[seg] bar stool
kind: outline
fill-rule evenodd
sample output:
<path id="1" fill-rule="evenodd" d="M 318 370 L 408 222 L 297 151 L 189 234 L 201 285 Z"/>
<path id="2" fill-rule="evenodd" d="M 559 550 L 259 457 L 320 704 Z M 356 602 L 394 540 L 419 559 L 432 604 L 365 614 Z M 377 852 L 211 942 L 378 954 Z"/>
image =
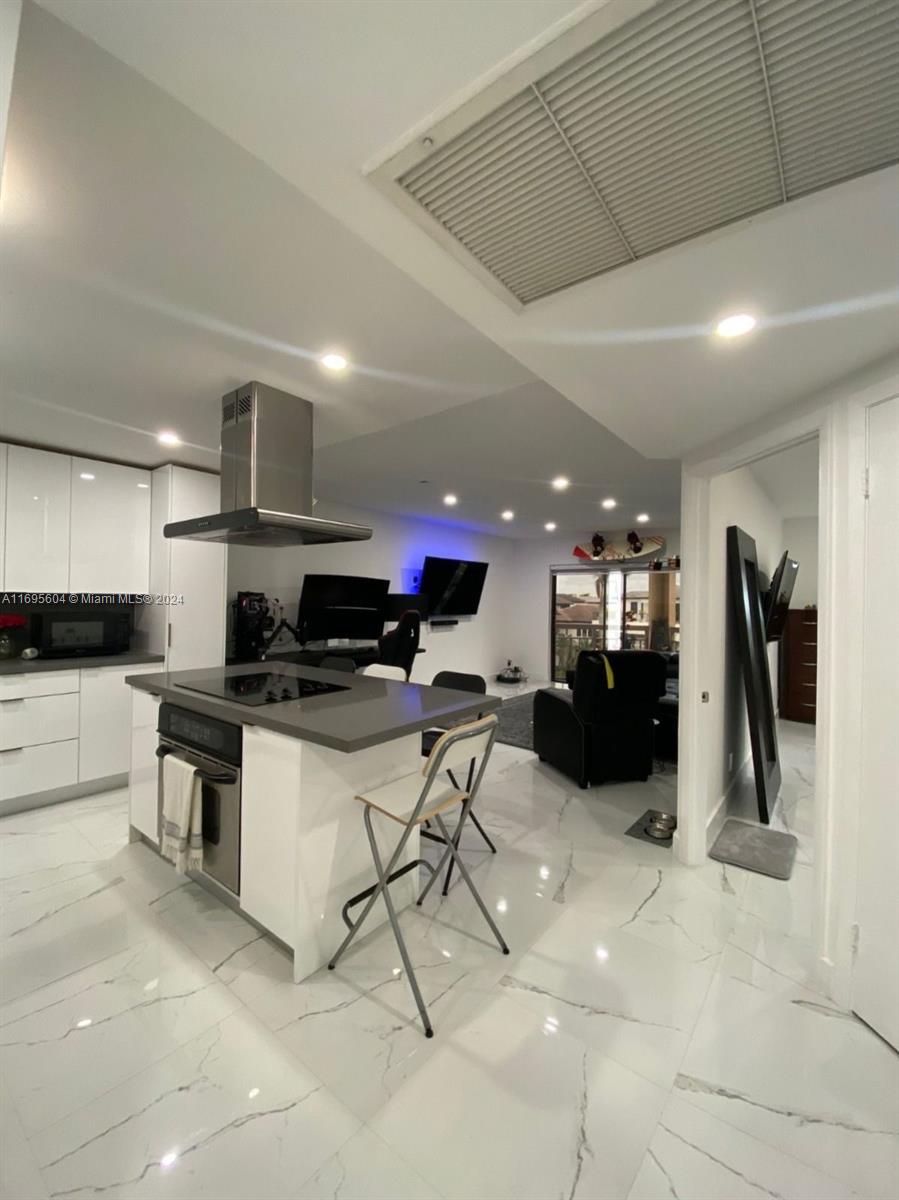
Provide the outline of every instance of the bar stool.
<path id="1" fill-rule="evenodd" d="M 447 688 L 482 695 L 487 693 L 487 681 L 479 675 L 444 670 L 437 673 L 432 680 L 432 686 Z M 422 755 L 427 756 L 442 733 L 440 728 L 425 730 L 422 735 Z M 469 814 L 470 820 L 492 854 L 498 853 L 496 847 L 473 810 Z M 442 890 L 444 896 L 448 895 L 454 864 L 450 860 Z M 469 766 L 467 788 L 471 787 L 475 764 L 473 760 Z M 451 768 L 447 773 L 454 787 L 459 787 Z M 423 836 L 435 841 L 443 840 L 424 830 Z M 454 833 L 455 845 L 459 846 L 459 830 Z"/>
<path id="2" fill-rule="evenodd" d="M 462 861 L 455 841 L 448 833 L 441 814 L 461 804 L 457 835 L 464 824 L 481 782 L 497 733 L 497 718 L 492 714 L 472 722 L 454 727 L 440 736 L 420 772 L 405 776 L 355 797 L 365 806 L 363 815 L 378 882 L 345 904 L 343 916 L 350 930 L 327 966 L 332 971 L 361 928 L 379 896 L 383 897 L 388 916 L 426 1035 L 432 1038 L 433 1030 L 401 931 L 388 886 L 415 865 L 423 865 L 431 875 L 416 903 L 420 906 L 449 859 L 454 861 L 504 955 L 509 955 L 509 949 Z M 436 868 L 422 859 L 395 870 L 412 831 L 426 820 L 435 822 L 444 840 L 445 850 Z M 402 834 L 385 867 L 380 855 L 371 820 L 373 809 L 403 826 Z M 467 792 L 440 782 L 439 772 L 467 763 L 473 759 L 480 759 L 476 777 Z M 347 914 L 349 907 L 363 900 L 367 901 L 358 919 L 351 924 Z"/>
<path id="3" fill-rule="evenodd" d="M 378 663 L 373 663 L 362 668 L 358 673 L 365 676 L 375 677 L 403 682 L 407 682 L 407 677 L 405 672 L 401 667 Z"/>

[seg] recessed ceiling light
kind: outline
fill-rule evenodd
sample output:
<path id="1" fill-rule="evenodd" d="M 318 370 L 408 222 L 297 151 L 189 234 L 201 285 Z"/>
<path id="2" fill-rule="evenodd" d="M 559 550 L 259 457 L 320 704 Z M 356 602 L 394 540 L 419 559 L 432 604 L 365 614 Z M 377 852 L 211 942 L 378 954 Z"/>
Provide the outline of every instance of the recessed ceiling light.
<path id="1" fill-rule="evenodd" d="M 502 511 L 501 516 L 502 520 L 507 521 L 512 521 L 515 515 L 513 510 L 507 509 Z"/>
<path id="2" fill-rule="evenodd" d="M 601 507 L 607 510 L 611 510 L 617 508 L 617 502 L 614 498 L 608 497 L 601 501 Z"/>
<path id="3" fill-rule="evenodd" d="M 150 485 L 146 483 L 139 483 L 138 482 L 137 487 L 141 489 L 149 489 Z"/>
<path id="4" fill-rule="evenodd" d="M 181 439 L 177 434 L 171 431 L 162 431 L 156 436 L 160 444 L 171 446 L 176 446 L 181 444 Z"/>
<path id="5" fill-rule="evenodd" d="M 555 531 L 557 527 L 555 522 L 548 522 L 544 524 L 544 528 L 547 532 L 551 532 Z"/>
<path id="6" fill-rule="evenodd" d="M 81 479 L 87 481 L 92 481 L 95 479 L 95 475 L 91 473 L 87 472 L 83 472 L 79 474 Z"/>
<path id="7" fill-rule="evenodd" d="M 642 524 L 647 523 L 650 519 L 649 514 L 645 513 L 640 513 L 636 515 L 636 521 Z"/>
<path id="8" fill-rule="evenodd" d="M 321 356 L 320 361 L 321 365 L 326 369 L 333 372 L 343 372 L 348 366 L 348 360 L 344 355 L 334 352 L 330 352 Z"/>
<path id="9" fill-rule="evenodd" d="M 551 485 L 554 490 L 563 491 L 567 489 L 570 485 L 570 480 L 561 474 L 553 479 Z"/>
<path id="10" fill-rule="evenodd" d="M 445 505 L 450 506 L 454 506 L 458 503 L 458 499 L 456 495 L 452 493 L 449 493 L 444 496 L 443 501 Z"/>
<path id="11" fill-rule="evenodd" d="M 748 333 L 757 325 L 757 319 L 749 313 L 737 313 L 724 318 L 717 323 L 715 330 L 717 335 L 724 338 L 738 337 Z"/>

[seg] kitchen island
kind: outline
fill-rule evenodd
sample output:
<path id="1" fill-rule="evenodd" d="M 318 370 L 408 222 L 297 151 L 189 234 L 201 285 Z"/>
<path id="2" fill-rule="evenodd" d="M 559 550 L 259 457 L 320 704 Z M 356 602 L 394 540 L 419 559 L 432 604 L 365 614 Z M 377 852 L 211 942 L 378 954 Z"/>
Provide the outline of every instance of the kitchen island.
<path id="1" fill-rule="evenodd" d="M 428 727 L 453 724 L 499 708 L 501 698 L 271 661 L 202 670 L 133 675 L 125 680 L 133 688 L 130 814 L 132 836 L 159 847 L 160 752 L 197 753 L 196 762 L 203 765 L 204 721 L 239 729 L 237 770 L 216 763 L 200 777 L 220 775 L 239 780 L 225 802 L 240 806 L 233 820 L 239 828 L 235 887 L 226 888 L 203 872 L 194 878 L 279 939 L 294 953 L 294 979 L 300 981 L 326 963 L 346 932 L 341 913 L 344 903 L 374 882 L 374 870 L 363 827 L 361 806 L 353 796 L 421 769 L 420 733 Z M 411 872 L 392 886 L 398 908 L 414 900 L 417 872 Z M 386 849 L 393 846 L 401 828 L 383 816 L 374 828 Z M 204 783 L 205 807 L 212 815 L 218 802 L 213 784 Z M 408 841 L 404 863 L 420 857 L 417 832 Z M 387 915 L 380 900 L 368 922 L 372 928 Z M 216 814 L 212 823 L 225 829 L 227 814 Z M 310 687 L 334 689 L 306 695 Z M 158 729 L 168 730 L 161 747 Z"/>

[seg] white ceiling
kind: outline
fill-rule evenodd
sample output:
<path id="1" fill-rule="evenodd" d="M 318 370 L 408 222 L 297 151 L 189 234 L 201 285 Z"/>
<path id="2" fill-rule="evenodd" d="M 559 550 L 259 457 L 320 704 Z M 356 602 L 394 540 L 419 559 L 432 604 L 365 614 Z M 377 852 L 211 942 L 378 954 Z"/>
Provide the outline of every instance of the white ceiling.
<path id="1" fill-rule="evenodd" d="M 817 437 L 778 452 L 751 464 L 751 470 L 760 485 L 784 518 L 810 517 L 818 515 L 818 485 L 819 451 Z"/>
<path id="2" fill-rule="evenodd" d="M 481 0 L 475 26 L 470 5 L 444 0 L 414 5 L 401 0 L 335 0 L 327 5 L 301 1 L 261 7 L 253 0 L 175 2 L 136 0 L 43 0 L 44 5 L 157 83 L 273 168 L 544 380 L 646 455 L 680 455 L 786 404 L 887 353 L 894 347 L 897 311 L 895 246 L 899 243 L 898 170 L 885 170 L 805 198 L 531 305 L 524 314 L 513 311 L 378 192 L 362 171 L 395 150 L 413 128 L 422 131 L 534 45 L 550 40 L 573 17 L 603 4 L 576 6 L 568 0 Z M 745 307 L 759 311 L 762 328 L 742 343 L 718 344 L 709 337 L 711 325 L 722 315 Z M 630 0 L 607 0 L 607 8 L 627 6 Z"/>
<path id="3" fill-rule="evenodd" d="M 531 378 L 529 371 L 290 185 L 153 85 L 40 9 L 29 4 L 24 13 L 10 117 L 3 186 L 0 268 L 5 298 L 0 336 L 3 388 L 0 432 L 9 437 L 146 463 L 164 460 L 155 432 L 172 427 L 185 439 L 181 460 L 217 466 L 221 395 L 254 377 L 307 397 L 316 403 L 316 436 L 321 444 L 365 433 L 518 385 Z M 354 370 L 340 379 L 322 372 L 315 356 L 336 345 L 353 359 Z"/>
<path id="4" fill-rule="evenodd" d="M 558 532 L 632 528 L 638 511 L 651 516 L 650 530 L 679 525 L 680 468 L 678 462 L 657 460 L 649 465 L 634 449 L 602 429 L 590 416 L 539 380 L 508 392 L 321 449 L 316 456 L 316 496 L 406 514 L 412 511 L 434 519 L 464 524 L 489 533 L 520 538 L 544 536 L 544 522 L 555 521 Z M 551 479 L 562 473 L 571 480 L 571 487 L 562 493 L 551 490 Z M 613 513 L 602 509 L 599 502 L 610 495 L 619 502 Z M 458 506 L 449 509 L 442 503 L 447 491 L 458 495 Z M 503 522 L 498 514 L 507 507 L 517 514 L 513 523 Z M 395 464 L 390 474 L 382 470 L 385 461 Z"/>

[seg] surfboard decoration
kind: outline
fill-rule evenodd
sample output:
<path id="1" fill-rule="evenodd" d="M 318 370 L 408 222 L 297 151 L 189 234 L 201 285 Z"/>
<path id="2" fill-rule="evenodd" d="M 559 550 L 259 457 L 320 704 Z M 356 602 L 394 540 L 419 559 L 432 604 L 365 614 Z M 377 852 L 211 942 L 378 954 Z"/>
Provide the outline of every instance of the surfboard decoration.
<path id="1" fill-rule="evenodd" d="M 626 534 L 618 534 L 608 537 L 598 532 L 593 534 L 590 542 L 576 545 L 572 552 L 576 559 L 589 561 L 622 561 L 643 558 L 656 558 L 661 557 L 665 547 L 665 538 L 655 535 L 649 535 L 632 531 Z"/>

